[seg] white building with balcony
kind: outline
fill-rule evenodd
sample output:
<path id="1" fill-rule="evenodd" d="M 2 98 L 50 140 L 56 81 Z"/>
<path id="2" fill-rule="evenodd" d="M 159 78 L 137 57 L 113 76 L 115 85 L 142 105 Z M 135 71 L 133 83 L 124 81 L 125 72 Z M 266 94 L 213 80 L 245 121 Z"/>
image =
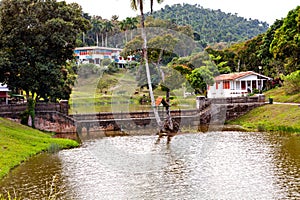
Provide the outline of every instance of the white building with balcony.
<path id="1" fill-rule="evenodd" d="M 208 86 L 207 95 L 208 98 L 221 98 L 236 97 L 240 97 L 245 96 L 253 92 L 254 89 L 260 91 L 264 89 L 268 80 L 271 80 L 271 78 L 252 71 L 246 71 L 248 72 L 243 72 L 227 74 L 223 74 L 218 76 L 214 78 L 215 82 L 212 86 Z"/>
<path id="2" fill-rule="evenodd" d="M 75 48 L 74 53 L 78 64 L 82 64 L 91 63 L 99 65 L 103 59 L 110 59 L 115 62 L 118 63 L 120 67 L 124 67 L 128 60 L 129 61 L 135 60 L 133 56 L 129 57 L 125 59 L 119 55 L 121 54 L 122 49 L 118 48 L 116 48 L 92 46 L 93 47 L 81 47 Z"/>
<path id="3" fill-rule="evenodd" d="M 74 52 L 75 54 L 76 59 L 80 62 L 84 62 L 96 64 L 100 64 L 101 60 L 108 58 L 112 60 L 118 60 L 119 58 L 120 52 L 123 50 L 118 48 L 101 47 L 95 46 L 91 46 L 93 47 L 81 47 L 75 48 Z"/>

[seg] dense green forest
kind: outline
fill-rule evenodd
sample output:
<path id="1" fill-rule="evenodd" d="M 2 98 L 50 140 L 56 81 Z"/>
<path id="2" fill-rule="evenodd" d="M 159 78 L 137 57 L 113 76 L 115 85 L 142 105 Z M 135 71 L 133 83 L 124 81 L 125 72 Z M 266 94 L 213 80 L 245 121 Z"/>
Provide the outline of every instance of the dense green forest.
<path id="1" fill-rule="evenodd" d="M 268 76 L 280 78 L 280 76 L 289 74 L 300 69 L 299 56 L 300 58 L 300 17 L 299 19 L 300 11 L 300 5 L 298 7 L 290 11 L 284 19 L 278 20 L 264 33 L 260 34 L 253 38 L 244 42 L 238 43 L 222 50 L 218 50 L 211 48 L 206 49 L 209 53 L 219 58 L 215 63 L 227 62 L 233 72 L 238 71 L 252 70 L 253 71 L 259 72 L 258 66 L 262 66 L 262 70 L 261 72 Z"/>
<path id="2" fill-rule="evenodd" d="M 267 31 L 269 25 L 265 22 L 254 19 L 247 19 L 237 16 L 237 14 L 226 13 L 219 10 L 205 9 L 199 5 L 182 4 L 176 4 L 171 6 L 167 5 L 159 11 L 155 11 L 150 17 L 150 13 L 146 13 L 146 26 L 151 27 L 160 27 L 172 29 L 174 30 L 174 26 L 191 27 L 193 31 L 192 37 L 205 48 L 209 44 L 224 42 L 227 43 L 234 43 L 247 40 Z M 85 12 L 84 17 L 89 20 L 93 26 L 93 28 L 79 38 L 79 46 L 97 46 L 124 47 L 126 42 L 130 41 L 137 34 L 135 30 L 140 27 L 139 17 L 128 17 L 123 20 L 119 20 L 118 16 L 114 15 L 109 19 L 104 19 L 100 16 L 90 16 Z"/>
<path id="3" fill-rule="evenodd" d="M 155 18 L 170 20 L 179 25 L 191 25 L 195 32 L 195 39 L 201 40 L 205 43 L 212 44 L 210 43 L 227 42 L 234 42 L 243 41 L 252 38 L 257 35 L 263 33 L 267 30 L 269 25 L 265 22 L 260 21 L 255 19 L 246 19 L 242 17 L 237 16 L 237 14 L 226 13 L 219 10 L 206 9 L 197 4 L 195 5 L 185 4 L 176 4 L 171 6 L 167 5 L 165 7 L 158 11 L 153 12 L 152 16 Z"/>

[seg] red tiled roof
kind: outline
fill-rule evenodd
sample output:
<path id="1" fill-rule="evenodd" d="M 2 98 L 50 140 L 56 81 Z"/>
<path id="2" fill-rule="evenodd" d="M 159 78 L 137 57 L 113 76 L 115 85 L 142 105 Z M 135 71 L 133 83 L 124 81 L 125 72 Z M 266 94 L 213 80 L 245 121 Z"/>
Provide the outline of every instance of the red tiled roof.
<path id="1" fill-rule="evenodd" d="M 223 74 L 216 77 L 215 76 L 215 81 L 231 80 L 233 80 L 247 76 L 252 74 L 254 75 L 258 75 L 257 73 L 250 71 L 248 71 L 246 72 L 233 73 L 229 74 Z"/>

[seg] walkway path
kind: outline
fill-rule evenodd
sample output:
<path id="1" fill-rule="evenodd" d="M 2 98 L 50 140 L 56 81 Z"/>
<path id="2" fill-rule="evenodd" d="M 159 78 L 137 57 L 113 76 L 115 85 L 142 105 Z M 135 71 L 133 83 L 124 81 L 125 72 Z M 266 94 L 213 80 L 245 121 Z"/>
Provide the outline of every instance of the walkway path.
<path id="1" fill-rule="evenodd" d="M 300 103 L 289 103 L 277 102 L 273 102 L 273 104 L 287 105 L 295 105 L 300 106 Z"/>

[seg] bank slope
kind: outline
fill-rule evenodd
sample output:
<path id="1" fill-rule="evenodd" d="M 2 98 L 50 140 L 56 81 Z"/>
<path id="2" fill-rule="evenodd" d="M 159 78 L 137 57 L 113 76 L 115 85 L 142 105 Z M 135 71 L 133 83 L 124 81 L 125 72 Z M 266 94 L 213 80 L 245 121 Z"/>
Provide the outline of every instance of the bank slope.
<path id="1" fill-rule="evenodd" d="M 295 105 L 270 104 L 255 109 L 246 114 L 247 115 L 242 116 L 235 120 L 228 122 L 230 124 L 240 125 L 247 129 L 255 131 L 282 131 L 289 132 L 300 133 L 300 107 Z"/>
<path id="2" fill-rule="evenodd" d="M 274 102 L 292 103 L 300 103 L 300 93 L 295 94 L 291 95 L 287 95 L 284 87 L 277 87 L 279 88 L 275 88 L 266 92 L 265 95 L 268 98 L 273 98 Z"/>
<path id="3" fill-rule="evenodd" d="M 76 141 L 63 139 L 53 138 L 52 139 L 50 135 L 23 125 L 10 121 L 6 119 L 0 118 L 0 179 L 4 177 L 10 170 L 26 160 L 30 157 L 44 151 L 49 151 L 47 150 L 70 148 L 75 147 L 79 145 Z"/>

